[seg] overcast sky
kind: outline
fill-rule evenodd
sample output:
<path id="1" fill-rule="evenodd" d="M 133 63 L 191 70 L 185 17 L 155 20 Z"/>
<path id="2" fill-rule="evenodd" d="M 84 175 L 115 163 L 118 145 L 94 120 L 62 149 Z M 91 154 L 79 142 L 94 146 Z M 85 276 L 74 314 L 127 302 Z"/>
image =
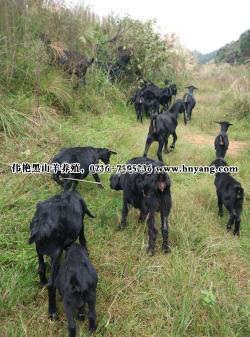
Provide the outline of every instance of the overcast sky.
<path id="1" fill-rule="evenodd" d="M 122 15 L 127 14 L 134 18 L 142 20 L 153 19 L 157 19 L 157 26 L 164 32 L 169 33 L 173 32 L 178 35 L 182 44 L 191 50 L 196 49 L 203 53 L 209 52 L 215 50 L 229 42 L 238 39 L 241 33 L 250 28 L 250 0 L 238 0 L 234 1 L 230 0 L 83 0 L 65 0 L 72 3 L 88 5 L 94 12 L 100 16 L 104 16 L 113 12 L 113 13 Z"/>

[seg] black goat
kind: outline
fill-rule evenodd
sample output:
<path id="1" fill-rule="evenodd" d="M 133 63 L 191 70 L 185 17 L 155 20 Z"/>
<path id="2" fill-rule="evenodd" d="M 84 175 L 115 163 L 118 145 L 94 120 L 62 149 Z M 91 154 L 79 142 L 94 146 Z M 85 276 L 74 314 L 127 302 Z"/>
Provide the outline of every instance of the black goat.
<path id="1" fill-rule="evenodd" d="M 175 84 L 170 84 L 164 88 L 160 88 L 151 81 L 143 80 L 143 86 L 137 89 L 135 94 L 130 100 L 131 102 L 135 103 L 135 97 L 140 97 L 142 107 L 145 112 L 147 116 L 151 116 L 155 113 L 160 113 L 160 105 L 162 105 L 162 112 L 164 109 L 168 109 L 172 101 L 172 97 L 177 95 L 177 88 Z"/>
<path id="2" fill-rule="evenodd" d="M 47 34 L 41 33 L 40 36 L 41 41 L 46 45 L 50 52 L 53 51 L 53 56 L 55 60 L 59 65 L 63 67 L 64 71 L 70 75 L 75 74 L 81 82 L 84 83 L 87 70 L 94 61 L 94 58 L 89 59 L 84 55 L 76 51 L 70 50 L 61 50 L 63 49 L 57 47 L 52 44 Z"/>
<path id="3" fill-rule="evenodd" d="M 240 231 L 240 227 L 241 215 L 243 205 L 244 195 L 244 190 L 239 182 L 235 179 L 228 173 L 221 173 L 217 172 L 214 183 L 216 187 L 216 191 L 218 200 L 218 206 L 219 210 L 218 215 L 222 217 L 223 215 L 223 204 L 229 212 L 229 219 L 227 225 L 227 229 L 230 230 L 233 224 L 235 224 L 234 235 L 239 235 Z M 216 168 L 221 167 L 227 166 L 227 163 L 222 159 L 217 159 L 211 163 L 210 166 L 215 166 Z"/>
<path id="4" fill-rule="evenodd" d="M 172 98 L 173 96 L 175 97 L 177 93 L 177 88 L 176 84 L 173 83 L 166 87 L 161 89 L 159 100 L 159 103 L 163 106 L 162 111 L 169 108 L 172 102 Z"/>
<path id="5" fill-rule="evenodd" d="M 192 85 L 190 86 L 185 87 L 190 90 L 185 94 L 183 98 L 185 104 L 186 110 L 187 119 L 190 120 L 191 120 L 192 115 L 192 111 L 194 108 L 196 104 L 196 101 L 194 96 L 193 95 L 193 91 L 199 89 Z"/>
<path id="6" fill-rule="evenodd" d="M 168 143 L 168 139 L 171 134 L 173 137 L 173 142 L 170 149 L 174 149 L 177 138 L 176 129 L 178 122 L 177 120 L 179 112 L 184 114 L 184 121 L 186 125 L 185 105 L 183 100 L 179 99 L 171 106 L 171 108 L 161 114 L 156 114 L 152 117 L 146 142 L 144 153 L 144 157 L 146 157 L 150 146 L 156 140 L 159 144 L 157 154 L 159 160 L 163 162 L 162 153 L 162 149 L 165 144 L 165 153 L 169 152 L 167 148 Z"/>
<path id="7" fill-rule="evenodd" d="M 135 105 L 135 109 L 137 117 L 137 120 L 140 120 L 142 124 L 142 120 L 144 109 L 144 100 L 143 96 L 141 92 L 140 91 L 136 97 L 134 105 Z"/>
<path id="8" fill-rule="evenodd" d="M 142 93 L 143 92 L 139 89 L 137 89 L 134 95 L 131 97 L 130 102 L 133 103 L 134 103 L 135 110 L 136 112 L 136 116 L 138 121 L 140 120 L 142 124 L 142 120 L 144 109 L 144 99 Z"/>
<path id="9" fill-rule="evenodd" d="M 215 139 L 214 144 L 216 152 L 216 158 L 224 158 L 226 153 L 229 146 L 229 142 L 227 134 L 228 127 L 232 125 L 232 124 L 226 121 L 222 121 L 224 122 L 215 122 L 221 125 L 221 131 L 217 137 Z"/>
<path id="10" fill-rule="evenodd" d="M 55 279 L 58 271 L 61 255 L 64 249 L 74 242 L 79 237 L 80 244 L 84 247 L 86 247 L 86 240 L 84 234 L 84 226 L 83 222 L 85 214 L 86 214 L 93 218 L 80 194 L 76 191 L 70 191 L 52 197 L 44 201 L 37 203 L 36 211 L 30 225 L 31 235 L 29 241 L 30 244 L 35 242 L 39 265 L 38 271 L 41 285 L 47 284 L 46 269 L 44 261 L 44 255 L 51 257 L 51 275 L 48 283 L 49 315 L 52 319 L 57 319 L 56 299 Z"/>
<path id="11" fill-rule="evenodd" d="M 90 66 L 94 62 L 94 58 L 89 59 L 85 56 L 79 53 L 79 52 L 67 50 L 63 50 L 63 53 L 58 56 L 57 57 L 57 62 L 61 65 L 63 66 L 64 71 L 71 75 L 73 74 L 77 76 L 80 81 L 84 83 L 85 79 L 85 76 L 87 71 Z"/>
<path id="12" fill-rule="evenodd" d="M 160 88 L 159 88 L 151 82 L 147 82 L 149 83 L 146 83 L 146 87 L 142 90 L 142 96 L 144 100 L 144 108 L 146 116 L 150 116 L 154 114 L 155 113 L 159 113 L 160 104 L 159 101 L 160 92 Z"/>
<path id="13" fill-rule="evenodd" d="M 128 203 L 140 210 L 140 214 L 139 221 L 145 221 L 147 218 L 149 240 L 148 245 L 148 252 L 153 255 L 154 253 L 157 230 L 155 227 L 155 212 L 160 212 L 161 216 L 161 225 L 163 241 L 163 245 L 162 246 L 165 253 L 169 253 L 168 238 L 168 218 L 172 204 L 171 203 L 170 178 L 166 173 L 158 173 L 154 172 L 150 174 L 148 173 L 140 174 L 142 173 L 124 174 L 115 174 L 110 177 L 110 188 L 117 190 L 123 190 L 123 202 L 122 219 L 119 228 L 123 228 L 126 224 L 126 220 L 128 212 Z M 163 163 L 142 157 L 137 158 L 134 158 L 127 162 L 127 164 L 136 165 L 152 165 L 153 169 L 163 166 Z"/>
<path id="14" fill-rule="evenodd" d="M 88 304 L 88 309 L 89 329 L 91 333 L 97 329 L 96 318 L 96 290 L 98 279 L 97 272 L 89 260 L 87 250 L 78 244 L 74 243 L 67 249 L 64 262 L 60 266 L 55 282 L 56 287 L 59 291 L 63 299 L 65 313 L 66 313 L 68 324 L 68 337 L 76 337 L 76 324 L 73 316 L 75 311 L 78 310 L 78 319 L 83 321 L 85 318 L 85 305 Z"/>
<path id="15" fill-rule="evenodd" d="M 82 147 L 76 147 L 72 148 L 67 148 L 63 149 L 52 159 L 52 163 L 57 163 L 61 164 L 66 163 L 80 163 L 80 169 L 84 171 L 81 173 L 61 174 L 61 172 L 59 171 L 51 177 L 59 184 L 64 186 L 64 190 L 68 190 L 72 187 L 75 188 L 78 182 L 77 181 L 63 180 L 63 178 L 84 179 L 89 173 L 89 165 L 94 164 L 98 164 L 99 160 L 103 160 L 104 164 L 109 164 L 111 154 L 115 154 L 117 153 L 106 148 Z M 97 173 L 94 173 L 93 176 L 96 182 L 100 183 L 100 179 Z M 99 186 L 102 187 L 101 183 Z"/>

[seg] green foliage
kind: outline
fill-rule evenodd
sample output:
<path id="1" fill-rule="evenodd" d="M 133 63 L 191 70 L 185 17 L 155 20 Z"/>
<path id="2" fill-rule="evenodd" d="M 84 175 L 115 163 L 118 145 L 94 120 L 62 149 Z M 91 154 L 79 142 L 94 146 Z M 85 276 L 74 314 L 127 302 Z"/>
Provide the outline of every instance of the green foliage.
<path id="1" fill-rule="evenodd" d="M 246 57 L 250 58 L 250 30 L 249 30 L 245 32 L 240 36 L 240 50 L 242 54 Z"/>
<path id="2" fill-rule="evenodd" d="M 243 94 L 240 95 L 230 100 L 229 99 L 226 109 L 229 117 L 236 119 L 244 119 L 244 118 L 248 119 L 248 123 L 250 123 L 250 99 L 248 94 L 246 95 L 241 95 Z"/>
<path id="3" fill-rule="evenodd" d="M 44 114 L 58 112 L 56 113 L 70 114 L 79 109 L 92 111 L 98 114 L 107 110 L 104 103 L 109 95 L 112 102 L 123 99 L 123 95 L 131 91 L 137 84 L 138 77 L 145 77 L 161 85 L 165 79 L 172 79 L 179 86 L 183 83 L 187 75 L 186 64 L 187 56 L 177 44 L 174 36 L 163 38 L 156 31 L 155 24 L 152 20 L 144 23 L 129 17 L 120 18 L 108 17 L 101 21 L 86 8 L 78 8 L 72 11 L 67 8 L 62 1 L 1 0 L 0 25 L 0 74 L 0 94 L 10 93 L 18 98 L 24 96 L 29 97 L 31 105 L 19 106 L 15 108 L 21 113 L 30 115 L 30 119 L 39 111 Z M 91 84 L 86 94 L 84 87 L 74 90 L 78 87 L 76 78 L 65 73 L 61 67 L 54 62 L 53 54 L 62 49 L 76 50 L 88 57 L 95 57 L 96 61 L 88 71 L 87 79 Z M 99 64 L 114 64 L 117 60 L 117 53 L 120 46 L 125 50 L 130 50 L 132 57 L 127 69 L 117 83 L 111 85 L 107 72 L 99 70 Z M 2 114 L 2 120 L 5 120 L 3 129 L 6 136 L 13 134 L 16 127 L 10 128 L 13 118 L 8 118 Z M 51 43 L 46 46 L 40 39 L 41 34 L 47 34 Z M 81 92 L 81 100 L 74 100 Z M 25 108 L 25 111 L 19 109 Z"/>
<path id="4" fill-rule="evenodd" d="M 213 291 L 212 286 L 212 284 L 208 290 L 202 290 L 201 292 L 203 296 L 202 297 L 202 304 L 206 307 L 211 307 L 215 305 L 216 301 L 216 297 Z"/>

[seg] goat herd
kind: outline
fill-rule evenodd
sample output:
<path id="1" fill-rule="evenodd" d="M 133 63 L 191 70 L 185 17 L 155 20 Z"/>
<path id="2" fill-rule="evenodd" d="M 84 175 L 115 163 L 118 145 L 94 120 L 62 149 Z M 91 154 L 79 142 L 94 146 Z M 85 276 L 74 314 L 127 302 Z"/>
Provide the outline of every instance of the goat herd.
<path id="1" fill-rule="evenodd" d="M 76 336 L 76 324 L 74 320 L 74 312 L 78 312 L 78 319 L 84 320 L 86 303 L 88 307 L 89 331 L 96 331 L 96 290 L 98 279 L 97 272 L 89 260 L 83 224 L 85 215 L 93 217 L 84 200 L 76 190 L 77 180 L 86 177 L 89 173 L 89 164 L 97 164 L 101 160 L 108 165 L 110 161 L 110 156 L 116 153 L 106 148 L 82 147 L 62 149 L 53 159 L 53 163 L 78 163 L 85 173 L 76 173 L 64 174 L 60 171 L 53 175 L 54 180 L 65 188 L 61 194 L 37 203 L 36 210 L 30 225 L 31 235 L 28 243 L 35 243 L 39 264 L 38 271 L 41 285 L 47 285 L 48 291 L 48 304 L 49 316 L 53 319 L 57 319 L 56 296 L 56 289 L 58 289 L 63 299 L 64 307 L 68 322 L 68 333 L 70 337 Z M 195 105 L 193 94 L 194 86 L 188 87 L 189 91 L 182 99 L 178 99 L 171 105 L 172 96 L 177 94 L 177 87 L 173 84 L 164 89 L 158 89 L 152 82 L 146 81 L 143 86 L 137 90 L 130 101 L 134 103 L 138 119 L 142 120 L 143 111 L 151 118 L 150 125 L 143 157 L 134 158 L 128 161 L 127 165 L 150 165 L 154 168 L 164 166 L 162 159 L 162 149 L 164 145 L 166 153 L 169 135 L 173 135 L 173 142 L 171 146 L 173 150 L 177 138 L 176 131 L 178 114 L 183 112 L 185 124 L 191 117 L 192 110 Z M 149 238 L 148 247 L 148 253 L 154 254 L 157 231 L 155 227 L 155 213 L 160 211 L 161 221 L 161 228 L 163 240 L 162 247 L 165 253 L 169 253 L 168 236 L 168 218 L 171 207 L 170 179 L 167 173 L 154 171 L 149 174 L 134 173 L 114 174 L 110 176 L 110 187 L 115 190 L 123 190 L 123 207 L 120 228 L 125 227 L 129 204 L 140 210 L 139 221 L 147 221 Z M 218 200 L 219 216 L 223 214 L 223 204 L 231 214 L 227 226 L 228 230 L 235 224 L 234 233 L 239 235 L 240 225 L 240 215 L 242 210 L 244 191 L 240 184 L 229 173 L 216 173 L 215 182 Z M 215 138 L 216 159 L 211 165 L 218 167 L 227 165 L 224 159 L 229 143 L 227 135 L 227 129 L 231 124 L 227 122 L 219 122 L 221 126 L 221 133 Z M 159 141 L 158 156 L 159 161 L 146 158 L 148 150 L 153 141 Z M 44 261 L 44 255 L 51 257 L 51 272 L 49 282 L 46 277 L 46 267 Z M 94 172 L 93 177 L 102 188 L 98 174 Z M 64 249 L 66 251 L 64 261 L 60 261 Z M 162 113 L 158 112 L 161 104 L 163 106 Z M 79 238 L 80 245 L 74 242 Z"/>

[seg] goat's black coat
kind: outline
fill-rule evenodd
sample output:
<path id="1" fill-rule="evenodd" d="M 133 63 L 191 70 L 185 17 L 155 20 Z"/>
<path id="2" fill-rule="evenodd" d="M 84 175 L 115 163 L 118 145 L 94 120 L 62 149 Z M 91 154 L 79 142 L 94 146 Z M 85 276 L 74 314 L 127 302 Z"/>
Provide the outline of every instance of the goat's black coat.
<path id="1" fill-rule="evenodd" d="M 137 115 L 141 116 L 141 111 L 143 110 L 147 116 L 151 116 L 155 113 L 159 113 L 160 105 L 162 105 L 164 109 L 168 109 L 172 101 L 172 97 L 177 95 L 177 88 L 175 84 L 171 84 L 163 88 L 160 88 L 153 83 L 154 82 L 144 80 L 142 87 L 137 89 L 134 95 L 131 99 L 131 103 L 135 103 L 136 98 L 140 99 L 140 106 L 137 104 L 135 104 L 135 108 Z"/>
<path id="2" fill-rule="evenodd" d="M 153 141 L 158 141 L 159 145 L 157 153 L 159 161 L 163 161 L 162 154 L 162 150 L 165 143 L 165 152 L 167 153 L 168 149 L 167 148 L 168 143 L 168 139 L 171 134 L 173 135 L 173 142 L 170 149 L 174 149 L 177 138 L 176 131 L 175 131 L 178 124 L 177 118 L 179 113 L 184 113 L 184 121 L 186 125 L 185 106 L 183 100 L 179 99 L 171 106 L 170 110 L 165 111 L 161 114 L 156 114 L 152 117 L 147 138 L 144 153 L 144 155 L 146 158 L 149 148 Z"/>
<path id="3" fill-rule="evenodd" d="M 163 107 L 163 109 L 168 109 L 172 102 L 172 97 L 177 95 L 177 88 L 176 84 L 170 84 L 170 85 L 166 87 L 161 89 L 160 95 L 159 98 L 159 102 Z"/>
<path id="4" fill-rule="evenodd" d="M 216 157 L 219 158 L 224 158 L 226 154 L 227 150 L 229 146 L 229 142 L 227 134 L 227 131 L 230 125 L 232 125 L 232 124 L 225 121 L 223 122 L 216 122 L 221 125 L 221 132 L 217 136 L 215 139 L 214 144 L 216 152 Z"/>
<path id="5" fill-rule="evenodd" d="M 65 190 L 69 189 L 73 186 L 74 188 L 77 184 L 77 181 L 64 180 L 64 183 L 59 177 L 65 178 L 63 177 L 78 179 L 82 179 L 86 177 L 89 173 L 89 165 L 94 164 L 98 164 L 99 160 L 103 160 L 104 164 L 109 164 L 111 154 L 115 154 L 117 153 L 106 148 L 82 147 L 75 147 L 73 148 L 67 148 L 63 149 L 52 159 L 52 163 L 60 163 L 58 164 L 67 163 L 80 163 L 80 169 L 84 169 L 84 173 L 61 174 L 61 172 L 57 172 L 57 174 L 53 174 L 53 178 L 58 184 L 63 185 Z M 93 176 L 96 182 L 100 182 L 100 178 L 96 172 Z"/>
<path id="6" fill-rule="evenodd" d="M 140 210 L 140 216 L 139 220 L 143 221 L 147 218 L 149 238 L 149 245 L 148 250 L 152 255 L 154 252 L 157 231 L 155 227 L 155 212 L 160 212 L 161 216 L 161 220 L 163 241 L 163 250 L 167 253 L 169 249 L 168 244 L 168 216 L 170 212 L 171 206 L 170 177 L 165 173 L 158 173 L 154 172 L 143 174 L 137 173 L 129 174 L 129 173 L 118 175 L 120 174 L 115 174 L 110 177 L 110 185 L 112 189 L 119 190 L 123 190 L 123 203 L 122 218 L 120 228 L 123 228 L 126 224 L 126 220 L 128 212 L 128 203 Z M 136 157 L 126 163 L 129 164 L 152 165 L 153 168 L 158 167 L 162 167 L 163 163 L 143 157 Z"/>
<path id="7" fill-rule="evenodd" d="M 193 95 L 193 90 L 197 89 L 196 87 L 191 85 L 192 86 L 185 87 L 189 89 L 189 92 L 185 94 L 183 98 L 185 106 L 187 118 L 189 120 L 191 120 L 192 114 L 192 112 L 196 104 L 196 101 L 194 96 Z"/>
<path id="8" fill-rule="evenodd" d="M 160 104 L 159 101 L 160 92 L 160 88 L 159 88 L 151 82 L 150 82 L 148 83 L 147 83 L 145 88 L 142 91 L 142 96 L 144 100 L 144 109 L 147 116 L 149 116 L 153 114 L 154 113 L 158 113 L 159 111 Z"/>
<path id="9" fill-rule="evenodd" d="M 52 263 L 50 280 L 48 284 L 49 306 L 49 315 L 54 318 L 56 315 L 56 297 L 54 284 L 58 269 L 62 252 L 66 248 L 78 238 L 82 246 L 86 247 L 86 240 L 84 234 L 84 227 L 83 222 L 85 214 L 93 217 L 86 206 L 85 202 L 77 191 L 70 191 L 52 197 L 44 201 L 37 203 L 36 211 L 30 225 L 31 235 L 29 241 L 30 244 L 35 242 L 39 263 L 39 267 L 38 272 L 40 277 L 40 281 L 42 285 L 47 284 L 46 271 L 43 254 L 51 257 Z"/>
<path id="10" fill-rule="evenodd" d="M 234 223 L 235 225 L 234 234 L 239 235 L 240 231 L 240 227 L 241 215 L 243 205 L 244 195 L 244 190 L 239 182 L 235 179 L 228 173 L 216 173 L 216 175 L 214 183 L 216 187 L 217 198 L 218 200 L 219 216 L 223 216 L 223 204 L 229 212 L 229 219 L 227 224 L 227 228 L 229 231 Z M 217 167 L 216 168 L 224 166 L 228 166 L 226 162 L 222 159 L 217 159 L 209 165 Z"/>
<path id="11" fill-rule="evenodd" d="M 90 261 L 86 249 L 75 243 L 73 243 L 67 250 L 65 259 L 59 269 L 55 282 L 56 287 L 59 291 L 63 299 L 64 307 L 68 322 L 68 327 L 69 337 L 76 337 L 76 326 L 73 315 L 77 309 L 78 311 L 78 319 L 84 320 L 85 312 L 85 305 L 88 304 L 88 308 L 89 330 L 92 331 L 96 330 L 96 312 L 95 308 L 96 300 L 96 290 L 98 279 L 97 273 Z"/>
<path id="12" fill-rule="evenodd" d="M 143 113 L 144 111 L 144 100 L 141 89 L 137 89 L 134 95 L 130 98 L 130 102 L 134 104 L 136 114 L 137 118 L 137 120 L 140 120 L 142 124 Z"/>

